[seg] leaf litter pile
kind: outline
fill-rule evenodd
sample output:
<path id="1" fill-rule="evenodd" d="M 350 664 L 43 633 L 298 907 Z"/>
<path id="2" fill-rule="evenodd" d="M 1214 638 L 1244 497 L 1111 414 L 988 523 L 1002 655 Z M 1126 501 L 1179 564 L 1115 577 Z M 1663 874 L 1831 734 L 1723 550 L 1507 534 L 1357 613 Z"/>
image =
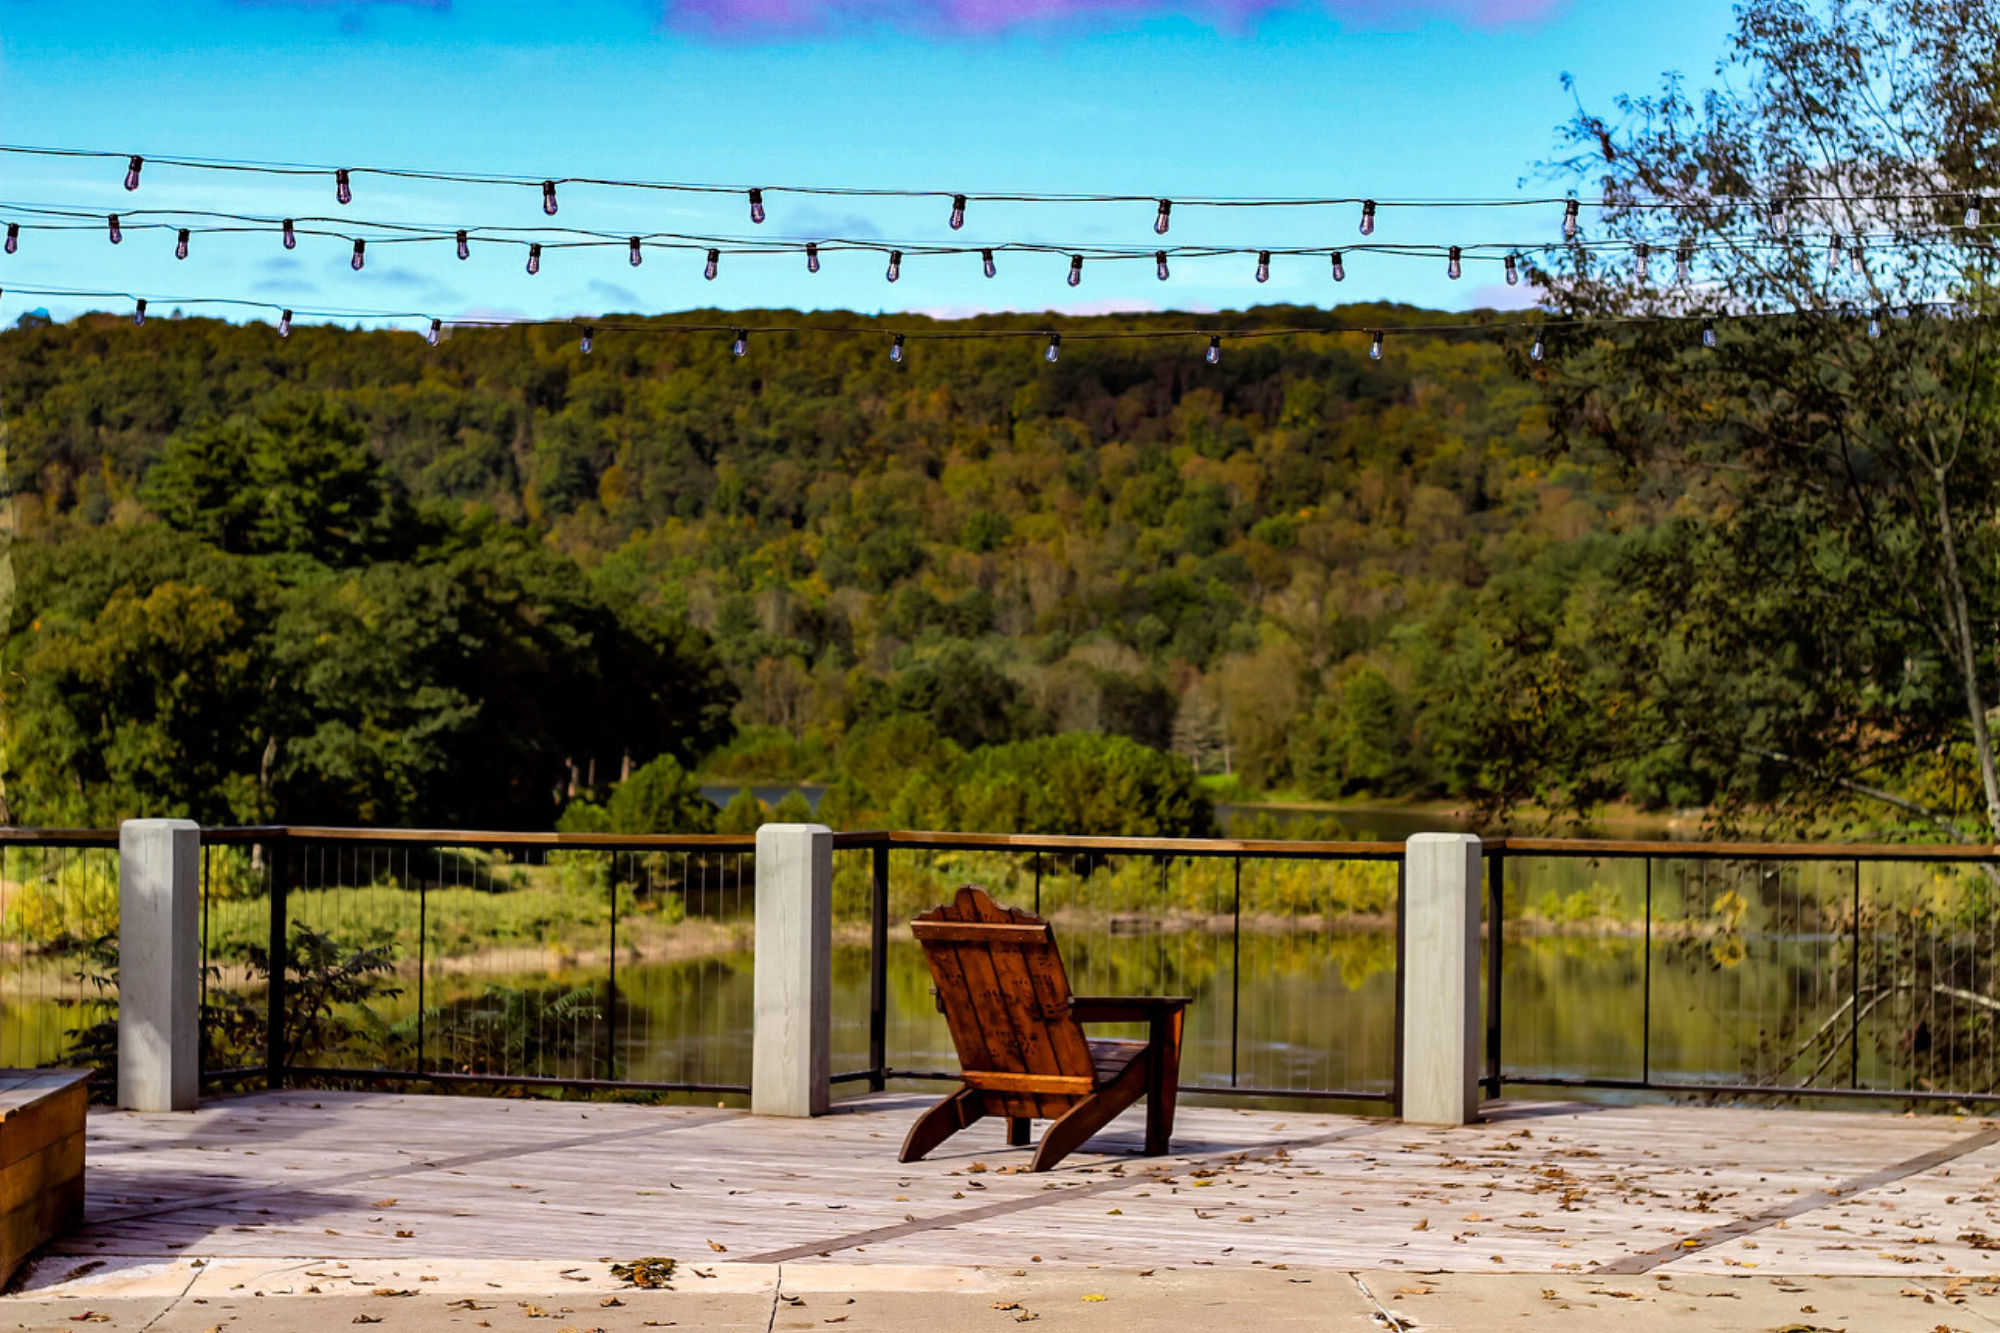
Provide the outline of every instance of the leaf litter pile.
<path id="1" fill-rule="evenodd" d="M 678 1262 L 670 1257 L 653 1256 L 612 1264 L 609 1269 L 612 1276 L 641 1288 L 671 1290 L 671 1281 Z"/>

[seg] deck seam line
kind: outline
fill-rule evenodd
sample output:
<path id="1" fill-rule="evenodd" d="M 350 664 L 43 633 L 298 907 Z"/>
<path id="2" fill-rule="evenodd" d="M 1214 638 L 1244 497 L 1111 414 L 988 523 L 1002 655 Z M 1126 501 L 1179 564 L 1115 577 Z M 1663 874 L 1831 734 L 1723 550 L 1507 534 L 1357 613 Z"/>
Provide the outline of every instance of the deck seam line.
<path id="1" fill-rule="evenodd" d="M 1802 1195 L 1787 1203 L 1744 1216 L 1666 1245 L 1606 1262 L 1590 1270 L 1592 1276 L 1643 1275 L 1687 1257 L 1698 1255 L 1721 1243 L 1751 1235 L 1770 1226 L 1924 1172 L 2000 1141 L 2000 1128 L 1985 1130 L 1824 1190 Z"/>
<path id="2" fill-rule="evenodd" d="M 66 1240 L 86 1234 L 96 1228 L 211 1207 L 219 1207 L 261 1198 L 280 1197 L 315 1189 L 336 1188 L 372 1180 L 390 1179 L 546 1152 L 584 1147 L 715 1123 L 741 1114 L 708 1112 L 632 1129 L 494 1149 L 447 1158 L 406 1163 L 402 1165 L 265 1185 L 88 1219 Z"/>
<path id="3" fill-rule="evenodd" d="M 779 1264 L 939 1230 L 1075 1199 L 1082 1199 L 1138 1185 L 1158 1183 L 1161 1177 L 1255 1154 L 1307 1148 L 1365 1136 L 1401 1126 L 1401 1121 L 1385 1121 L 1346 1128 L 1322 1135 L 1276 1141 L 1251 1148 L 1184 1157 L 1173 1167 L 1148 1164 L 1135 1173 L 1063 1189 L 1047 1189 L 1013 1199 L 1001 1200 L 967 1209 L 859 1232 L 844 1233 L 822 1242 L 802 1244 L 750 1256 L 743 1262 Z"/>

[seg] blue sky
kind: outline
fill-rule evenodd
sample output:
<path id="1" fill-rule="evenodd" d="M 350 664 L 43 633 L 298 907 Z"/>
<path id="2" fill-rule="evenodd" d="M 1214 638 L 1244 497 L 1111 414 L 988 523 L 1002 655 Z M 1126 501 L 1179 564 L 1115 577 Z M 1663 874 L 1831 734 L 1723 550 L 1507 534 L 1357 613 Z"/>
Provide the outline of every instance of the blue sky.
<path id="1" fill-rule="evenodd" d="M 0 0 L 0 141 L 173 155 L 542 175 L 1166 195 L 1515 196 L 1572 106 L 1558 75 L 1571 70 L 1589 102 L 1653 87 L 1664 69 L 1706 78 L 1732 23 L 1724 0 L 1653 6 L 1622 0 L 1136 0 L 588 0 L 568 5 L 497 0 L 256 0 L 90 4 Z M 377 248 L 357 275 L 342 242 L 307 238 L 288 254 L 273 235 L 196 236 L 188 261 L 175 261 L 171 234 L 135 232 L 114 248 L 99 227 L 68 234 L 26 232 L 19 254 L 0 257 L 0 289 L 36 285 L 265 300 L 299 307 L 540 316 L 778 306 L 887 311 L 1219 309 L 1258 303 L 1390 299 L 1455 309 L 1518 300 L 1489 268 L 1450 282 L 1436 260 L 1350 257 L 1348 281 L 1334 286 L 1323 260 L 1281 260 L 1261 287 L 1248 259 L 1187 260 L 1161 285 L 1147 263 L 1093 266 L 1072 290 L 1060 256 L 1008 256 L 991 282 L 972 256 L 908 261 L 893 287 L 876 256 L 836 255 L 810 278 L 797 256 L 730 257 L 716 282 L 703 282 L 699 254 L 654 253 L 635 271 L 619 249 L 556 252 L 529 278 L 517 250 L 486 246 L 460 264 L 447 246 Z M 842 235 L 939 242 L 1151 243 L 1150 205 L 975 205 L 962 233 L 946 229 L 944 203 L 773 197 L 767 224 L 752 228 L 743 199 L 577 188 L 564 191 L 557 223 L 607 230 L 715 233 L 764 240 Z M 0 157 L 0 205 L 58 204 L 100 211 L 171 208 L 462 225 L 542 225 L 535 191 L 360 178 L 345 210 L 325 178 L 251 178 L 149 166 L 137 194 L 121 190 L 122 162 Z M 1183 211 L 1169 240 L 1255 246 L 1357 242 L 1355 210 Z M 1376 240 L 1538 242 L 1556 233 L 1559 210 L 1386 214 Z M 91 304 L 6 295 L 0 320 L 44 304 L 61 318 Z"/>

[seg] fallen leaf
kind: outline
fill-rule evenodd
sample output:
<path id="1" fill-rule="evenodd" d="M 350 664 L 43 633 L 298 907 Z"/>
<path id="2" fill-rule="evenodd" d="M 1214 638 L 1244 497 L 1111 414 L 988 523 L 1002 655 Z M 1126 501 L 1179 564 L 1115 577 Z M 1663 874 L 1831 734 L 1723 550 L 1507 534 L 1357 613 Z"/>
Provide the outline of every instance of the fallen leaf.
<path id="1" fill-rule="evenodd" d="M 374 1324 L 383 1322 L 382 1317 L 363 1314 L 358 1314 L 349 1321 L 353 1324 Z"/>
<path id="2" fill-rule="evenodd" d="M 1107 1298 L 1104 1294 L 1096 1293 L 1090 1293 L 1082 1295 L 1081 1299 L 1085 1302 L 1104 1302 Z"/>
<path id="3" fill-rule="evenodd" d="M 712 1251 L 719 1252 L 726 1252 L 728 1248 L 724 1245 L 711 1240 L 706 1242 Z"/>
<path id="4" fill-rule="evenodd" d="M 396 1205 L 397 1199 L 393 1197 L 380 1199 L 375 1201 L 373 1206 L 377 1208 L 381 1208 L 385 1209 Z"/>

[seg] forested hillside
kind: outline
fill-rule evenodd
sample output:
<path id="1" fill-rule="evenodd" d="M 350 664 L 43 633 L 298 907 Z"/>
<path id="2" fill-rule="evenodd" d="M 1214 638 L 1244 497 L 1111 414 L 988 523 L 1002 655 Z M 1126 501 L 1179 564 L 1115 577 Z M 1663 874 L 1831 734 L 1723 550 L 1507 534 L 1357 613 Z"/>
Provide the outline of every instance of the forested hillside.
<path id="1" fill-rule="evenodd" d="M 7 812 L 18 822 L 85 822 L 178 809 L 208 819 L 342 819 L 547 825 L 569 794 L 594 794 L 654 755 L 746 780 L 845 776 L 836 810 L 850 819 L 885 813 L 913 770 L 940 784 L 972 751 L 1069 731 L 1123 736 L 1260 788 L 1509 801 L 1532 795 L 1512 773 L 1518 747 L 1607 742 L 1600 711 L 1552 708 L 1576 657 L 1556 650 L 1591 627 L 1618 550 L 1677 497 L 1550 450 L 1536 390 L 1491 337 L 1392 334 L 1378 363 L 1359 334 L 1230 339 L 1217 366 L 1191 340 L 1066 338 L 1056 365 L 1026 338 L 913 341 L 902 365 L 890 361 L 888 321 L 748 311 L 716 320 L 881 326 L 881 335 L 760 335 L 738 360 L 725 334 L 601 333 L 590 356 L 564 328 L 458 331 L 434 349 L 412 333 L 232 325 L 203 319 L 29 321 L 0 335 L 0 401 L 16 505 L 18 594 L 8 637 Z M 1270 309 L 1202 318 L 1215 326 L 1440 323 L 1459 318 L 1403 309 Z M 1633 763 L 1594 773 L 1595 795 L 1696 801 Z M 1187 326 L 1187 316 L 1062 319 L 1066 336 Z M 954 327 L 1038 328 L 1039 319 L 995 317 Z"/>

